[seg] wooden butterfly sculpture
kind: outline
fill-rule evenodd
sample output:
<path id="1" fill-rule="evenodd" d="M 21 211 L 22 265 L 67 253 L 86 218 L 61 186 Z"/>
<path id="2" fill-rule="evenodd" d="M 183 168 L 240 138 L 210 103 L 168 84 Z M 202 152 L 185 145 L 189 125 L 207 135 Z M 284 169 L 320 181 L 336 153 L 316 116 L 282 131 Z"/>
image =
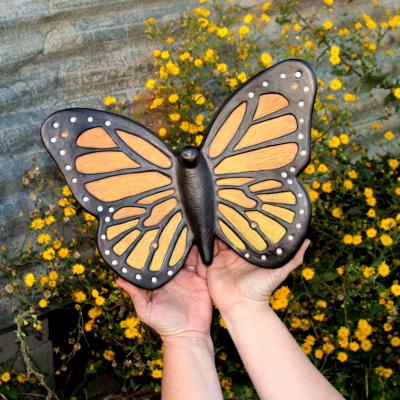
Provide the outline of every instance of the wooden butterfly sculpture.
<path id="1" fill-rule="evenodd" d="M 203 262 L 207 265 L 212 263 L 214 238 L 218 236 L 243 258 L 261 267 L 274 268 L 282 265 L 294 255 L 304 239 L 311 217 L 311 205 L 307 192 L 297 178 L 310 159 L 310 125 L 317 86 L 315 76 L 310 66 L 299 60 L 288 60 L 277 64 L 250 79 L 229 98 L 216 115 L 208 130 L 208 135 L 200 148 L 187 147 L 176 155 L 154 134 L 143 126 L 129 119 L 107 112 L 81 108 L 67 109 L 54 113 L 43 123 L 41 134 L 45 146 L 60 168 L 73 194 L 85 209 L 99 218 L 98 245 L 101 255 L 114 271 L 135 285 L 143 288 L 154 289 L 168 282 L 180 270 L 193 243 L 197 244 Z"/>

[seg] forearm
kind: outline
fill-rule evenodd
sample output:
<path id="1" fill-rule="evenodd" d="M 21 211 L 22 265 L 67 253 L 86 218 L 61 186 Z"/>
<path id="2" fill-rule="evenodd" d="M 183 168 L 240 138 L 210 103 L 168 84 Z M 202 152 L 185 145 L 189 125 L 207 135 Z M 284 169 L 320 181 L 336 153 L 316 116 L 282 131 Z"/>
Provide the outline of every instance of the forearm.
<path id="1" fill-rule="evenodd" d="M 263 303 L 254 305 L 243 305 L 222 315 L 247 371 L 261 399 L 266 400 L 296 399 L 301 400 L 334 400 L 343 398 L 318 370 L 314 366 L 306 356 L 286 327 L 272 309 Z"/>
<path id="2" fill-rule="evenodd" d="M 164 353 L 164 366 L 162 384 L 162 400 L 202 400 L 206 399 L 213 400 L 220 400 L 223 398 L 216 370 L 213 346 L 210 336 L 199 335 L 193 335 L 174 337 L 168 337 L 164 339 L 165 348 Z"/>

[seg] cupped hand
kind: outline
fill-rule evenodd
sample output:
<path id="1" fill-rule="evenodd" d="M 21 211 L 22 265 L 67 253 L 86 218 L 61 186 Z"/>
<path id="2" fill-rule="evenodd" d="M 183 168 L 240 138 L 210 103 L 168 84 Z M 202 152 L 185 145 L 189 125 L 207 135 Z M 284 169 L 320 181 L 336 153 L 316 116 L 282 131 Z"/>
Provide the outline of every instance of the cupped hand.
<path id="1" fill-rule="evenodd" d="M 207 287 L 207 283 L 206 279 L 207 269 L 203 264 L 198 262 L 198 251 L 196 247 L 193 247 L 188 256 L 184 266 L 173 279 L 160 288 L 152 291 L 148 291 L 137 287 L 120 278 L 117 279 L 117 284 L 128 293 L 134 304 L 135 309 L 138 316 L 143 322 L 155 330 L 164 340 L 169 337 L 197 335 L 209 335 L 212 312 L 212 302 Z"/>
<path id="2" fill-rule="evenodd" d="M 267 305 L 270 297 L 272 293 L 288 275 L 289 273 L 302 264 L 305 251 L 311 242 L 307 238 L 294 257 L 287 263 L 281 267 L 274 269 L 269 269 L 261 268 L 249 263 L 229 248 L 226 244 L 219 240 L 217 241 L 212 265 L 207 269 L 207 279 L 209 292 L 214 303 L 221 313 L 221 315 L 233 309 L 238 305 L 249 303 Z"/>

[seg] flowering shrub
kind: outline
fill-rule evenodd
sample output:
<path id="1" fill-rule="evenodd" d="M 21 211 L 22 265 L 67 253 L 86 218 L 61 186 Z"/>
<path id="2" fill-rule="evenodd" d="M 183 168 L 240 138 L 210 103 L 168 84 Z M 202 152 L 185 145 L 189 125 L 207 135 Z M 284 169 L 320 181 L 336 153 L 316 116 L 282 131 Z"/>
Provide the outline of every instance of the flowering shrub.
<path id="1" fill-rule="evenodd" d="M 179 22 L 160 24 L 152 18 L 146 21 L 146 33 L 154 49 L 152 55 L 153 71 L 144 84 L 147 89 L 132 101 L 109 96 L 103 101 L 111 111 L 124 113 L 150 126 L 176 150 L 186 144 L 199 145 L 212 118 L 222 100 L 253 74 L 285 58 L 300 58 L 309 61 L 317 71 L 319 87 L 312 129 L 312 159 L 302 175 L 313 204 L 313 218 L 309 237 L 313 241 L 305 262 L 273 295 L 269 303 L 285 321 L 307 355 L 348 399 L 376 398 L 400 399 L 400 376 L 400 318 L 398 314 L 400 291 L 399 225 L 400 187 L 398 151 L 398 130 L 389 127 L 400 108 L 400 80 L 387 69 L 396 63 L 396 50 L 388 45 L 399 38 L 400 10 L 378 9 L 378 1 L 373 1 L 378 20 L 369 15 L 334 17 L 331 9 L 336 7 L 333 0 L 324 0 L 315 14 L 304 14 L 301 3 L 291 2 L 276 7 L 266 3 L 246 14 L 243 9 L 228 2 L 214 2 L 211 6 L 200 0 L 201 5 L 183 15 Z M 35 387 L 46 388 L 49 398 L 55 394 L 46 385 L 43 375 L 32 364 L 24 340 L 24 331 L 42 330 L 40 314 L 69 303 L 79 314 L 79 322 L 66 347 L 55 352 L 62 362 L 56 374 L 67 374 L 69 363 L 86 338 L 95 337 L 100 345 L 90 353 L 82 388 L 97 373 L 112 369 L 122 391 L 147 390 L 146 395 L 159 393 L 162 371 L 162 348 L 158 337 L 136 317 L 128 298 L 116 288 L 114 275 L 105 265 L 95 250 L 96 219 L 81 209 L 66 186 L 60 188 L 58 179 L 53 183 L 36 168 L 24 177 L 23 184 L 32 187 L 34 209 L 29 216 L 29 233 L 18 257 L 13 257 L 13 249 L 3 249 L 2 271 L 8 282 L 5 291 L 16 317 L 17 331 L 27 371 L 14 371 L 5 365 L 0 368 L 0 391 L 10 395 L 16 389 L 27 392 Z M 224 323 L 215 309 L 212 332 L 217 352 L 217 365 L 225 398 L 256 399 L 256 394 L 228 337 Z M 73 394 L 76 398 L 83 396 L 78 387 Z M 60 197 L 55 201 L 51 191 Z"/>

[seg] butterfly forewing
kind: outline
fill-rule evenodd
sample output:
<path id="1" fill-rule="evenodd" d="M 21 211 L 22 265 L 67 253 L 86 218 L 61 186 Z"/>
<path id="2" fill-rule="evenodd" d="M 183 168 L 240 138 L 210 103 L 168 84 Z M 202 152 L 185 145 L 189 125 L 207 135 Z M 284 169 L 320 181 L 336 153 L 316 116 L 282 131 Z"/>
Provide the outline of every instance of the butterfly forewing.
<path id="1" fill-rule="evenodd" d="M 176 159 L 163 142 L 142 126 L 128 119 L 109 113 L 87 109 L 70 109 L 58 112 L 49 117 L 42 126 L 42 140 L 63 173 L 72 192 L 79 202 L 85 209 L 99 218 L 98 246 L 103 257 L 114 270 L 126 279 L 138 286 L 149 288 L 159 287 L 173 277 L 181 267 L 192 243 L 192 234 L 184 218 L 176 184 Z"/>
<path id="2" fill-rule="evenodd" d="M 296 177 L 308 163 L 310 156 L 310 133 L 312 112 L 317 86 L 313 71 L 306 63 L 296 60 L 289 60 L 280 63 L 254 77 L 235 93 L 220 110 L 212 124 L 202 150 L 207 159 L 215 180 L 216 188 L 217 215 L 216 228 L 217 235 L 241 255 L 257 265 L 276 268 L 292 257 L 302 243 L 311 218 L 311 206 L 306 190 Z"/>

